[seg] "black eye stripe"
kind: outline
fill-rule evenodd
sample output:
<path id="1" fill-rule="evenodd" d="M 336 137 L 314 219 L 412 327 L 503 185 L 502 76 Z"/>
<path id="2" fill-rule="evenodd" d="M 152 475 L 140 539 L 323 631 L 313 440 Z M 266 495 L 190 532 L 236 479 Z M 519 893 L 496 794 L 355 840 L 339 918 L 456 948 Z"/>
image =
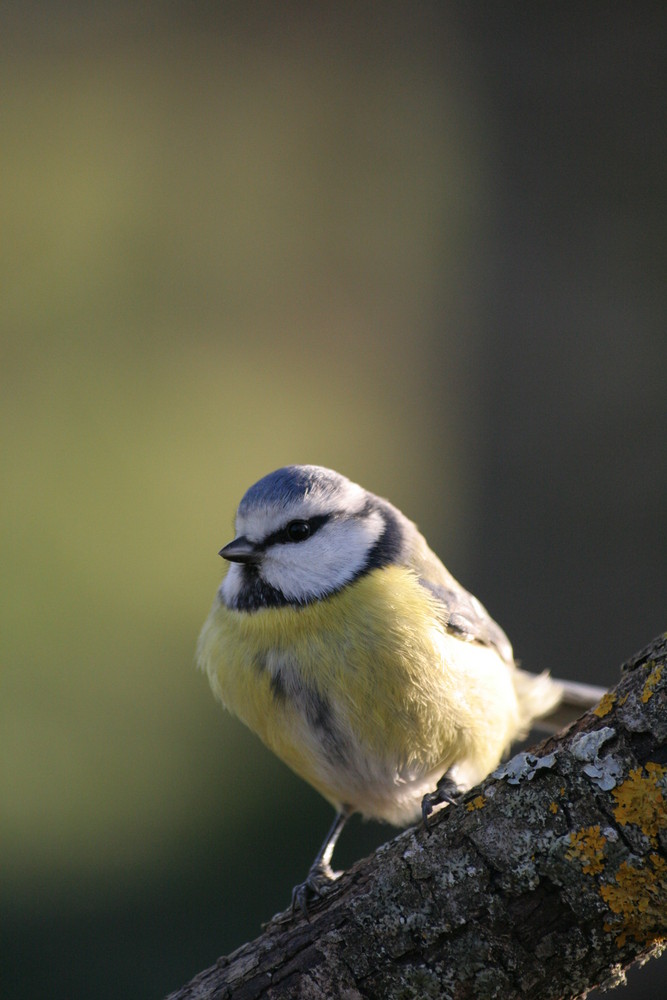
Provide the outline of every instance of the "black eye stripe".
<path id="1" fill-rule="evenodd" d="M 332 519 L 333 515 L 329 514 L 324 514 L 305 519 L 294 519 L 282 528 L 274 532 L 265 538 L 257 548 L 265 549 L 274 544 L 298 544 L 298 542 L 310 537 L 327 522 Z M 306 526 L 310 529 L 308 533 L 304 533 L 302 538 L 298 538 L 292 537 L 289 530 L 291 526 L 297 523 Z"/>

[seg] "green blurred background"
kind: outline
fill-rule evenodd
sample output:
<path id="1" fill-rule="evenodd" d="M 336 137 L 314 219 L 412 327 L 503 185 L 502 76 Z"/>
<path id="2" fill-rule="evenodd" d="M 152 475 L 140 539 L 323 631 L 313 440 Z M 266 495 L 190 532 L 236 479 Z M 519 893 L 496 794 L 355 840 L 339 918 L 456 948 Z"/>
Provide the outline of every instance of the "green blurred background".
<path id="1" fill-rule="evenodd" d="M 507 629 L 526 667 L 613 684 L 619 663 L 666 627 L 667 345 L 665 330 L 665 139 L 662 5 L 373 4 L 68 3 L 4 5 L 0 16 L 2 333 L 3 555 L 1 720 L 3 998 L 158 998 L 257 932 L 301 880 L 330 821 L 330 809 L 216 706 L 192 659 L 196 638 L 224 568 L 215 553 L 232 535 L 234 508 L 248 484 L 287 461 L 327 464 L 391 499 L 420 524 L 451 570 L 479 595 Z M 338 861 L 348 865 L 392 832 L 355 822 L 342 840 Z M 656 996 L 658 963 L 631 977 L 626 998 Z"/>

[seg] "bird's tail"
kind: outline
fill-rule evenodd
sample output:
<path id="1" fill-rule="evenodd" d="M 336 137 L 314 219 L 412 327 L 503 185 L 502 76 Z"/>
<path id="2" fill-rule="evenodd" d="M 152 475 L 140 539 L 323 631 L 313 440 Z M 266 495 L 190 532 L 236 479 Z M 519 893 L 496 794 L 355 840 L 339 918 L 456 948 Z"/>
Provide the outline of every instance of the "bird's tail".
<path id="1" fill-rule="evenodd" d="M 547 673 L 536 675 L 517 668 L 514 678 L 522 720 L 522 729 L 525 734 L 531 729 L 552 734 L 568 725 L 599 702 L 605 693 L 604 689 L 591 685 L 551 678 Z"/>
<path id="2" fill-rule="evenodd" d="M 551 683 L 560 689 L 560 697 L 547 712 L 534 718 L 533 728 L 537 730 L 551 734 L 557 732 L 574 721 L 587 711 L 599 703 L 606 692 L 604 688 L 572 681 L 554 679 Z"/>

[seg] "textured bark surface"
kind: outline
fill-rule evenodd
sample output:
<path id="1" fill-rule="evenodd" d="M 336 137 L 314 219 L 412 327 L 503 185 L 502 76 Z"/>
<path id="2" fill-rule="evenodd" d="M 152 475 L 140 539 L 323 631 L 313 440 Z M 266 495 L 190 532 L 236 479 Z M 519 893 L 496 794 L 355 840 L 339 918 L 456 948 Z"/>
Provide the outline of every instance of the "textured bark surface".
<path id="1" fill-rule="evenodd" d="M 514 758 L 467 795 L 460 805 L 437 814 L 428 833 L 419 827 L 406 831 L 348 872 L 312 911 L 311 920 L 275 918 L 262 936 L 227 956 L 170 996 L 169 1000 L 213 1000 L 377 998 L 436 998 L 480 1000 L 523 998 L 542 1000 L 580 996 L 593 987 L 623 982 L 623 969 L 658 952 L 667 933 L 667 639 L 663 635 L 624 666 L 620 684 L 567 731 Z"/>

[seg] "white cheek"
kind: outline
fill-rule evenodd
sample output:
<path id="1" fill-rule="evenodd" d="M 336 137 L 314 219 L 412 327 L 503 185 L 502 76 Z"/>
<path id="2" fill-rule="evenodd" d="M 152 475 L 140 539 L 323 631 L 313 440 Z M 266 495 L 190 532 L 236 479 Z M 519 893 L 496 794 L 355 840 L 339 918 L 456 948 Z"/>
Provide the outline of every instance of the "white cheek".
<path id="1" fill-rule="evenodd" d="M 219 589 L 219 592 L 225 604 L 232 605 L 240 592 L 243 584 L 242 567 L 236 563 L 231 563 Z"/>
<path id="2" fill-rule="evenodd" d="M 280 590 L 288 600 L 301 601 L 324 595 L 338 589 L 354 577 L 365 564 L 370 550 L 381 535 L 384 525 L 383 517 L 377 512 L 364 518 L 327 525 L 305 542 L 279 545 L 267 552 L 262 562 L 261 575 L 266 582 Z"/>

